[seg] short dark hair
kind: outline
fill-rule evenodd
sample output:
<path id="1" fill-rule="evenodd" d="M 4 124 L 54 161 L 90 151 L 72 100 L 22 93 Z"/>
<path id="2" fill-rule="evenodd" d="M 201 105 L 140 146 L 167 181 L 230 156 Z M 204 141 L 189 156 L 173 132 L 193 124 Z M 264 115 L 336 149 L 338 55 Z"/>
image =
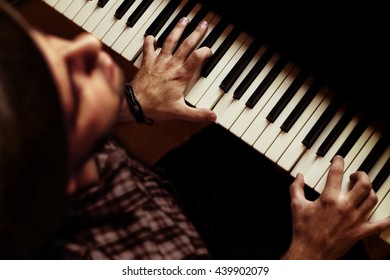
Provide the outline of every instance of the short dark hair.
<path id="1" fill-rule="evenodd" d="M 64 208 L 66 201 L 65 189 L 68 176 L 68 149 L 66 129 L 61 103 L 57 88 L 45 58 L 27 31 L 27 25 L 15 10 L 7 3 L 0 1 L 0 258 L 18 258 L 41 244 L 55 228 Z"/>

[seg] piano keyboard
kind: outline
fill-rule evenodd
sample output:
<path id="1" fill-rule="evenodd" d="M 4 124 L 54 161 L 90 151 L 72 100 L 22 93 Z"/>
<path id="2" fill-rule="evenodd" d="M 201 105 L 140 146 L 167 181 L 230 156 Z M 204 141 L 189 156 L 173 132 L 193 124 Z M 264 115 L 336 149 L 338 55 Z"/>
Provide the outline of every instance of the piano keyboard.
<path id="1" fill-rule="evenodd" d="M 208 45 L 213 51 L 213 55 L 204 66 L 199 74 L 189 86 L 185 96 L 187 102 L 196 107 L 206 107 L 215 111 L 218 117 L 216 122 L 247 143 L 293 176 L 300 172 L 304 174 L 307 185 L 319 193 L 322 192 L 331 158 L 337 153 L 345 158 L 345 177 L 341 188 L 348 189 L 349 174 L 357 170 L 365 170 L 371 179 L 379 200 L 369 217 L 370 221 L 390 215 L 390 148 L 389 133 L 385 123 L 370 116 L 341 98 L 334 91 L 266 45 L 193 0 L 42 0 L 88 32 L 95 36 L 138 68 L 142 59 L 142 46 L 145 33 L 156 36 L 159 47 L 176 21 L 183 16 L 187 16 L 193 22 L 188 26 L 195 26 L 200 20 L 205 19 L 209 22 L 209 29 L 204 40 L 200 45 Z M 381 233 L 380 237 L 390 244 L 390 229 Z"/>

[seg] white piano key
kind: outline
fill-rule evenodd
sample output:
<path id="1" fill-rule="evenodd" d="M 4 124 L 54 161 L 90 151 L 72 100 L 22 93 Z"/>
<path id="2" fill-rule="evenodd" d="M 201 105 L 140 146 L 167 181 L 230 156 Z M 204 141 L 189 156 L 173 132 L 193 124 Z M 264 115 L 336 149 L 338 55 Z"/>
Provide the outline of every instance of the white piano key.
<path id="1" fill-rule="evenodd" d="M 100 22 L 95 26 L 92 32 L 92 33 L 96 38 L 101 39 L 106 35 L 106 34 L 118 20 L 115 16 L 115 12 L 119 7 L 122 4 L 123 0 L 117 0 L 117 1 L 104 16 Z"/>
<path id="2" fill-rule="evenodd" d="M 59 0 L 48 0 L 44 1 L 44 2 L 53 7 L 56 5 Z"/>
<path id="3" fill-rule="evenodd" d="M 380 129 L 376 129 L 370 137 L 356 156 L 345 171 L 346 180 L 343 181 L 342 189 L 347 189 L 347 179 L 349 176 L 349 174 L 356 172 L 364 160 L 368 155 L 375 145 L 379 140 L 382 132 Z"/>
<path id="4" fill-rule="evenodd" d="M 133 62 L 133 66 L 139 69 L 141 66 L 143 58 L 143 56 L 142 52 L 135 58 L 137 59 Z M 155 53 L 155 55 L 158 55 L 161 50 L 162 49 L 157 49 Z"/>
<path id="5" fill-rule="evenodd" d="M 216 26 L 222 19 L 223 18 L 219 15 L 212 12 L 211 16 L 209 19 L 208 29 L 207 30 L 203 38 L 203 40 L 201 40 L 196 47 L 197 48 L 199 48 L 201 44 L 202 44 L 204 39 L 208 36 Z M 218 45 L 219 46 L 222 42 L 217 40 L 214 45 Z M 214 52 L 216 48 L 212 48 L 212 49 Z M 224 35 L 222 34 L 222 36 L 226 36 Z M 209 17 L 209 14 L 208 15 Z"/>
<path id="6" fill-rule="evenodd" d="M 133 66 L 134 66 L 139 69 L 141 66 L 143 58 L 143 56 L 142 52 L 135 58 L 137 59 L 133 62 Z M 156 55 L 160 52 L 159 51 L 155 53 L 157 54 Z"/>
<path id="7" fill-rule="evenodd" d="M 73 19 L 73 22 L 80 26 L 82 26 L 85 22 L 91 15 L 95 10 L 96 9 L 102 9 L 96 4 L 98 4 L 98 0 L 89 0 L 76 15 Z"/>
<path id="8" fill-rule="evenodd" d="M 253 37 L 249 36 L 245 33 L 242 33 L 237 39 L 227 53 L 228 58 L 229 56 L 229 52 L 235 52 L 234 54 L 220 73 L 201 98 L 196 105 L 196 107 L 201 108 L 205 108 L 212 109 L 219 99 L 226 93 L 222 90 L 219 86 L 223 80 L 245 52 L 250 44 L 253 42 Z M 222 59 L 226 60 L 225 55 Z"/>
<path id="9" fill-rule="evenodd" d="M 230 130 L 230 129 L 234 123 L 239 117 L 243 111 L 247 108 L 245 104 L 255 90 L 258 86 L 264 79 L 274 66 L 281 54 L 275 54 L 264 67 L 259 74 L 241 97 L 241 98 L 232 102 L 229 107 L 222 116 L 219 123 L 227 129 Z"/>
<path id="10" fill-rule="evenodd" d="M 110 11 L 113 6 L 118 2 L 123 1 L 121 0 L 111 0 L 106 3 L 106 4 L 102 9 L 99 5 L 96 8 L 82 26 L 86 31 L 92 33 L 93 31 L 104 18 Z M 113 16 L 114 14 L 114 10 L 112 15 Z"/>
<path id="11" fill-rule="evenodd" d="M 328 94 L 325 99 L 323 99 L 325 95 L 330 91 L 325 87 L 317 93 L 314 99 L 318 99 L 323 100 L 318 107 L 316 107 L 318 101 L 313 103 L 315 110 L 308 120 L 304 124 L 304 125 L 296 136 L 288 146 L 284 148 L 278 147 L 283 149 L 283 153 L 280 158 L 277 162 L 279 166 L 290 172 L 296 163 L 306 150 L 306 148 L 301 142 L 310 130 L 315 124 L 325 110 L 329 105 L 333 97 L 333 94 Z M 276 146 L 278 149 L 277 145 L 280 143 L 276 142 Z M 291 130 L 287 134 L 292 132 Z"/>
<path id="12" fill-rule="evenodd" d="M 179 6 L 175 11 L 170 17 L 165 24 L 157 34 L 155 37 L 158 38 L 164 31 L 183 7 L 188 1 L 182 1 Z M 208 12 L 204 19 L 206 21 L 209 23 L 211 22 L 216 15 L 215 13 L 211 11 L 212 12 Z M 135 61 L 134 62 L 134 66 L 139 67 L 140 67 L 142 60 L 142 50 L 138 56 L 137 56 Z M 189 13 L 188 18 L 192 18 L 193 15 L 190 14 Z M 206 33 L 204 37 L 206 37 L 210 31 L 211 30 L 209 28 L 209 32 Z M 158 52 L 160 51 L 160 48 L 159 48 L 155 51 Z M 135 58 L 131 59 L 134 60 L 134 59 Z"/>
<path id="13" fill-rule="evenodd" d="M 200 4 L 196 4 L 194 7 L 186 16 L 190 22 L 193 19 L 202 7 L 202 5 Z M 164 31 L 160 30 L 159 34 L 160 34 Z M 150 21 L 148 25 L 150 24 L 152 24 L 150 23 L 154 20 Z M 166 4 L 170 3 L 169 2 L 168 0 Z M 178 10 L 176 14 L 180 13 L 179 12 Z"/>
<path id="14" fill-rule="evenodd" d="M 269 123 L 268 125 L 256 142 L 257 150 L 264 154 L 265 154 L 268 149 L 272 144 L 281 132 L 282 132 L 280 127 L 284 121 L 303 97 L 305 92 L 302 90 L 298 90 L 294 95 L 290 101 L 283 110 L 273 123 Z M 291 73 L 287 76 L 285 81 L 283 83 L 280 88 L 282 91 L 282 88 L 291 84 L 300 71 L 299 67 L 295 66 Z"/>
<path id="15" fill-rule="evenodd" d="M 59 0 L 59 2 L 58 0 L 54 6 L 54 10 L 55 8 L 58 12 L 63 13 L 64 13 L 64 11 L 76 0 Z"/>
<path id="16" fill-rule="evenodd" d="M 389 244 L 390 244 L 390 230 L 386 230 L 382 232 L 379 236 L 380 238 Z"/>
<path id="17" fill-rule="evenodd" d="M 219 14 L 215 14 L 209 23 L 208 28 L 204 37 L 204 38 L 208 38 L 207 37 L 221 20 L 222 18 Z M 194 74 L 192 78 L 188 84 L 184 94 L 186 96 L 191 89 L 197 84 L 199 79 L 200 79 L 200 69 L 198 72 Z M 217 39 L 213 46 L 211 48 L 212 51 L 215 52 L 215 50 L 219 47 L 222 42 L 225 37 L 226 39 L 226 34 L 221 33 L 223 34 L 220 36 L 220 40 Z M 195 49 L 200 47 L 199 46 L 203 43 L 203 40 L 201 40 L 198 44 Z M 194 106 L 196 104 L 190 104 Z"/>
<path id="18" fill-rule="evenodd" d="M 102 40 L 107 46 L 112 47 L 115 42 L 124 34 L 128 32 L 133 29 L 126 25 L 126 23 L 129 17 L 139 5 L 142 1 L 143 0 L 135 0 L 135 1 L 122 17 L 121 19 L 116 19 L 114 23 L 102 38 Z M 119 53 L 126 47 L 127 43 L 126 37 L 124 37 L 119 41 L 124 45 L 120 47 L 122 48 L 117 47 L 113 50 L 115 50 L 119 49 L 121 51 L 116 51 Z M 148 14 L 152 13 L 148 10 Z M 162 1 L 157 1 L 160 2 Z M 119 44 L 118 42 L 117 45 Z"/>
<path id="19" fill-rule="evenodd" d="M 162 5 L 163 1 L 160 0 L 155 1 L 151 3 L 149 7 L 142 15 L 138 20 L 133 27 L 127 27 L 123 32 L 116 40 L 112 46 L 113 49 L 124 57 L 129 60 L 133 57 L 128 53 L 134 50 L 134 51 L 139 52 L 139 47 L 134 45 L 130 43 L 145 24 L 149 18 L 153 16 L 156 10 Z"/>
<path id="20" fill-rule="evenodd" d="M 328 151 L 323 157 L 317 157 L 315 161 L 308 171 L 305 174 L 305 183 L 310 187 L 314 188 L 318 182 L 327 171 L 331 164 L 332 159 L 345 140 L 351 133 L 356 126 L 359 120 L 360 115 L 355 115 L 352 119 Z"/>
<path id="21" fill-rule="evenodd" d="M 352 162 L 358 154 L 369 138 L 373 133 L 376 126 L 373 122 L 372 124 L 368 126 L 353 146 L 352 148 L 344 158 L 344 169 L 347 170 Z M 314 187 L 315 190 L 319 193 L 321 193 L 325 185 L 326 181 L 326 174 L 323 175 L 319 181 Z M 343 182 L 341 188 L 342 191 L 348 191 L 349 183 L 349 177 L 350 173 L 347 174 L 344 170 Z"/>
<path id="22" fill-rule="evenodd" d="M 342 186 L 342 190 L 347 190 L 348 186 L 347 181 L 349 181 L 349 176 L 351 172 L 345 172 L 350 169 L 349 168 L 352 163 L 358 155 L 367 142 L 374 132 L 375 128 L 376 128 L 377 124 L 373 123 L 372 124 L 367 127 L 367 128 L 359 138 L 357 142 L 354 144 L 352 148 L 345 157 L 344 160 L 344 168 L 345 166 L 344 177 Z"/>
<path id="23" fill-rule="evenodd" d="M 166 0 L 166 2 L 163 6 L 160 5 L 154 14 L 148 20 L 135 36 L 128 46 L 128 50 L 126 50 L 121 54 L 129 60 L 134 62 L 138 67 L 141 63 L 142 59 L 142 48 L 144 40 L 144 36 L 145 32 L 150 25 L 161 12 L 164 7 L 168 4 L 170 0 Z M 192 19 L 202 7 L 200 4 L 196 4 L 194 8 L 190 12 L 186 17 L 191 21 Z M 216 14 L 210 13 L 207 19 L 209 20 Z M 162 33 L 161 31 L 158 33 Z"/>
<path id="24" fill-rule="evenodd" d="M 92 0 L 74 0 L 66 9 L 63 13 L 63 15 L 72 20 L 76 15 L 82 8 L 88 2 Z"/>
<path id="25" fill-rule="evenodd" d="M 371 217 L 375 214 L 376 216 L 376 218 L 380 215 L 384 214 L 384 215 L 388 216 L 390 212 L 389 210 L 383 209 L 384 205 L 381 204 L 385 202 L 385 205 L 389 205 L 390 187 L 390 177 L 389 175 L 376 192 L 377 198 L 378 198 L 378 202 L 377 203 L 368 216 L 372 219 L 373 219 L 374 221 L 375 217 Z M 386 241 L 386 242 L 390 244 L 390 230 L 385 230 L 387 231 L 382 232 L 379 237 Z M 388 148 L 382 156 L 381 158 L 385 158 L 384 159 L 385 162 L 389 159 L 390 155 L 390 145 Z M 382 208 L 381 208 L 378 213 L 374 214 L 379 206 L 380 204 Z M 374 177 L 371 177 L 369 172 L 370 179 L 374 181 Z M 382 162 L 380 168 L 386 163 L 384 163 Z M 378 160 L 378 162 L 380 161 L 382 160 Z M 375 172 L 376 174 L 379 172 Z"/>
<path id="26" fill-rule="evenodd" d="M 317 139 L 313 144 L 310 149 L 306 148 L 304 154 L 300 158 L 293 168 L 290 173 L 295 178 L 298 172 L 299 172 L 305 175 L 306 173 L 314 163 L 318 157 L 316 153 L 318 149 L 327 136 L 329 135 L 331 131 L 337 124 L 346 110 L 346 106 L 343 106 L 338 110 L 325 127 L 320 134 Z"/>
<path id="27" fill-rule="evenodd" d="M 187 17 L 189 20 L 190 22 L 193 19 L 202 7 L 202 5 L 198 3 L 199 4 L 196 4 L 192 10 L 188 13 Z"/>
<path id="28" fill-rule="evenodd" d="M 150 16 L 150 17 L 145 20 L 135 33 L 132 39 L 128 42 L 127 46 L 123 51 L 121 54 L 129 61 L 133 61 L 141 51 L 144 41 L 144 35 L 146 30 L 149 26 L 160 13 L 169 2 L 169 0 L 163 0 L 161 4 L 156 8 Z M 149 9 L 151 8 L 150 6 Z"/>
<path id="29" fill-rule="evenodd" d="M 379 158 L 371 169 L 368 173 L 368 175 L 373 182 L 374 179 L 378 174 L 381 169 L 385 164 L 386 162 L 390 157 L 390 144 Z"/>
<path id="30" fill-rule="evenodd" d="M 195 106 L 195 105 L 200 99 L 213 81 L 214 81 L 218 74 L 223 69 L 227 62 L 223 60 L 218 63 L 208 76 L 207 78 L 201 77 L 199 75 L 197 80 L 194 86 L 188 88 L 185 94 L 186 101 Z M 231 24 L 229 24 L 211 48 L 213 54 L 216 50 L 223 42 L 231 31 L 233 30 L 234 26 Z M 230 53 L 225 56 L 230 58 L 234 53 Z"/>
<path id="31" fill-rule="evenodd" d="M 299 117 L 296 122 L 291 128 L 289 132 L 281 131 L 271 145 L 267 150 L 265 154 L 269 159 L 276 163 L 280 158 L 284 152 L 288 147 L 308 120 L 319 105 L 322 101 L 326 94 L 322 93 L 315 96 L 309 105 Z M 297 95 L 304 95 L 310 87 L 314 80 L 313 77 L 309 77 L 299 89 Z M 282 123 L 286 120 L 283 118 Z M 296 107 L 294 106 L 292 110 Z"/>
<path id="32" fill-rule="evenodd" d="M 183 8 L 188 1 L 189 0 L 185 0 L 181 2 L 165 23 L 160 30 L 156 35 L 155 38 L 158 38 L 170 24 L 174 19 L 177 15 Z M 140 67 L 142 62 L 143 57 L 142 50 L 139 55 L 138 55 L 136 59 L 133 63 L 134 66 L 138 68 Z M 215 15 L 215 13 L 212 13 L 212 16 L 207 20 L 211 20 Z M 160 49 L 159 47 L 156 51 L 156 55 L 159 53 Z M 131 59 L 134 60 L 134 59 L 135 58 Z"/>
<path id="33" fill-rule="evenodd" d="M 257 139 L 267 126 L 269 122 L 265 119 L 268 112 L 276 103 L 291 83 L 293 81 L 290 79 L 285 80 L 289 74 L 292 70 L 294 66 L 292 63 L 288 63 L 272 83 L 255 106 L 251 110 L 250 108 L 246 108 L 232 126 L 230 130 L 239 137 L 242 136 L 241 138 L 250 145 L 254 145 Z M 253 146 L 256 150 L 258 147 Z"/>
<path id="34" fill-rule="evenodd" d="M 158 32 L 155 37 L 158 38 L 166 29 L 179 13 L 187 3 L 189 1 L 187 0 L 183 0 L 185 1 L 181 1 L 181 2 L 175 10 L 170 16 L 163 26 L 162 27 Z M 208 19 L 211 20 L 211 18 L 215 16 L 215 13 L 212 12 L 212 17 Z"/>
<path id="35" fill-rule="evenodd" d="M 390 212 L 390 190 L 389 192 L 390 186 L 390 175 L 385 181 L 383 185 L 383 192 L 385 193 L 375 208 L 371 213 L 371 215 L 369 219 L 371 221 L 375 221 L 388 217 Z M 390 244 L 390 229 L 384 231 L 378 236 L 385 241 Z"/>
<path id="36" fill-rule="evenodd" d="M 387 178 L 380 187 L 377 191 L 376 193 L 378 200 L 377 204 L 376 204 L 370 212 L 368 216 L 371 219 L 373 215 L 378 207 L 382 202 L 385 198 L 385 197 L 389 195 L 390 191 L 390 176 L 387 177 Z M 387 212 L 387 216 L 388 214 L 389 216 L 390 212 Z"/>
<path id="37" fill-rule="evenodd" d="M 199 48 L 201 44 L 202 44 L 204 39 L 208 37 L 210 33 L 214 30 L 217 25 L 222 19 L 221 15 L 216 14 L 214 12 L 208 13 L 206 17 L 209 19 L 208 28 L 203 38 L 198 44 L 195 48 L 195 49 Z M 221 44 L 226 37 L 227 36 L 226 31 L 228 28 L 230 32 L 232 28 L 230 24 L 221 35 L 220 38 L 216 40 L 216 41 L 211 48 L 212 52 L 216 52 L 215 51 Z M 189 83 L 186 90 L 185 95 L 189 94 L 188 93 L 195 85 L 197 83 L 201 73 L 197 73 Z"/>
<path id="38" fill-rule="evenodd" d="M 241 74 L 232 86 L 228 92 L 224 94 L 212 110 L 216 113 L 217 117 L 216 123 L 219 123 L 220 119 L 224 113 L 235 99 L 233 98 L 233 94 L 235 90 L 248 74 L 254 66 L 259 58 L 263 53 L 267 47 L 263 47 L 265 48 L 259 50 L 252 60 L 250 61 Z"/>

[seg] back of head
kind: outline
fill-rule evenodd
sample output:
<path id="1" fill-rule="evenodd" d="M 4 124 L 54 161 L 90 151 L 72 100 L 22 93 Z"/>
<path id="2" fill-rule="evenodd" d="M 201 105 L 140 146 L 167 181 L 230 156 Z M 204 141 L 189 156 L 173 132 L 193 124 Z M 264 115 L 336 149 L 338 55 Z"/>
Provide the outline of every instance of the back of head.
<path id="1" fill-rule="evenodd" d="M 65 192 L 67 176 L 67 141 L 62 109 L 57 89 L 44 57 L 29 34 L 27 25 L 8 3 L 0 0 L 0 258 L 24 258 L 34 248 L 40 245 L 50 234 L 54 230 L 63 210 L 66 199 Z"/>

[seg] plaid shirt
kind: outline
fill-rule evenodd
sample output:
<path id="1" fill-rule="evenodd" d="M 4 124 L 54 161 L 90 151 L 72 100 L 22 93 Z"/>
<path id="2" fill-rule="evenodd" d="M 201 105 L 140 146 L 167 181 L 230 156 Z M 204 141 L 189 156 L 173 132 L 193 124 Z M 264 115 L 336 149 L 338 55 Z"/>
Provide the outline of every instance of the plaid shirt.
<path id="1" fill-rule="evenodd" d="M 174 197 L 169 191 L 169 183 L 163 180 L 144 165 L 128 156 L 127 152 L 117 144 L 114 140 L 110 140 L 95 157 L 100 176 L 99 184 L 79 190 L 72 199 L 69 209 L 60 229 L 54 239 L 57 247 L 61 247 L 63 257 L 67 259 L 208 259 L 209 255 L 202 240 L 193 226 L 183 214 Z"/>

